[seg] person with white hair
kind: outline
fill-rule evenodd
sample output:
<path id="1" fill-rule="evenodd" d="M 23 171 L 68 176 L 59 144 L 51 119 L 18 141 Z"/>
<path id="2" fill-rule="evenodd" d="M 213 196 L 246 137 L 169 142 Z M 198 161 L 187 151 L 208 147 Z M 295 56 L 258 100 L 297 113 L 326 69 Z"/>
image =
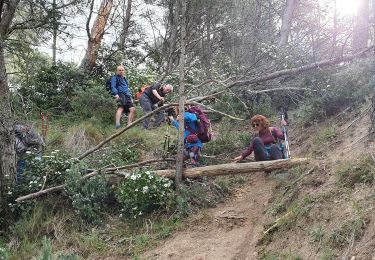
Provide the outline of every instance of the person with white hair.
<path id="1" fill-rule="evenodd" d="M 151 112 L 157 108 L 156 104 L 163 105 L 165 96 L 173 91 L 173 86 L 168 84 L 162 85 L 158 82 L 151 84 L 148 88 L 147 87 L 139 99 L 140 103 L 145 115 Z M 163 111 L 160 111 L 155 114 L 155 121 L 153 125 L 154 127 L 158 127 L 164 120 L 164 115 Z M 148 129 L 150 125 L 150 117 L 143 120 L 143 124 L 144 128 Z"/>

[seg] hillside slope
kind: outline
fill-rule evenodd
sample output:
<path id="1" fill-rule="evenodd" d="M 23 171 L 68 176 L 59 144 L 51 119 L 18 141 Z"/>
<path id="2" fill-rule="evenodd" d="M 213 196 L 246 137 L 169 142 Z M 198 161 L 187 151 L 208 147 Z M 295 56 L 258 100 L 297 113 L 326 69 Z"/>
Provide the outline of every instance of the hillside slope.
<path id="1" fill-rule="evenodd" d="M 289 171 L 269 174 L 261 173 L 252 174 L 246 186 L 236 190 L 231 198 L 217 207 L 201 213 L 188 223 L 185 230 L 176 232 L 160 246 L 145 253 L 140 259 L 346 259 L 371 259 L 375 258 L 374 218 L 375 192 L 373 186 L 375 157 L 373 157 L 374 143 L 369 141 L 367 132 L 370 122 L 368 113 L 350 114 L 343 113 L 328 121 L 306 128 L 296 127 L 290 130 L 292 155 L 296 157 L 313 157 L 317 160 L 310 165 Z M 264 230 L 273 224 L 275 220 L 279 220 L 277 227 L 268 235 L 263 237 Z"/>

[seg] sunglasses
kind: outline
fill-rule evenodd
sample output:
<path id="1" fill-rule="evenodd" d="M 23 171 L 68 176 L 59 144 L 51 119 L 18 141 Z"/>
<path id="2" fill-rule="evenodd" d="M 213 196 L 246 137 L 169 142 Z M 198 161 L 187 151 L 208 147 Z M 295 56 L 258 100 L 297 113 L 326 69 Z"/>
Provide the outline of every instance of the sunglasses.
<path id="1" fill-rule="evenodd" d="M 260 124 L 258 123 L 253 123 L 252 125 L 254 128 L 260 126 Z"/>

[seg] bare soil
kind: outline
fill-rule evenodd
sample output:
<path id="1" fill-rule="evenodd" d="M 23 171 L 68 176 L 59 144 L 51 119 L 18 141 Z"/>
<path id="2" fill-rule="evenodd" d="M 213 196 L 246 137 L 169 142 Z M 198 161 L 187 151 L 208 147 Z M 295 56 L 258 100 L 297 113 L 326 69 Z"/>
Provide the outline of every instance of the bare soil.
<path id="1" fill-rule="evenodd" d="M 271 217 L 264 212 L 270 207 L 271 199 L 276 189 L 276 183 L 268 178 L 265 173 L 258 173 L 252 174 L 249 181 L 245 186 L 234 191 L 234 195 L 229 199 L 215 208 L 203 211 L 189 221 L 184 230 L 176 232 L 156 248 L 152 249 L 140 257 L 143 259 L 259 259 L 260 252 L 275 252 L 284 257 L 274 259 L 375 259 L 375 224 L 374 187 L 367 185 L 358 185 L 351 191 L 337 187 L 335 169 L 341 163 L 346 160 L 353 161 L 360 159 L 365 154 L 375 154 L 374 143 L 370 141 L 367 134 L 370 121 L 368 114 L 359 117 L 342 115 L 343 119 L 338 118 L 333 122 L 327 122 L 304 129 L 290 129 L 292 155 L 296 157 L 315 156 L 316 169 L 300 181 L 300 191 L 297 199 L 308 196 L 314 199 L 312 207 L 304 217 L 297 220 L 294 227 L 276 232 L 269 243 L 259 246 L 258 242 L 264 231 L 263 224 L 273 222 L 277 217 Z M 333 234 L 342 227 L 344 222 L 360 218 L 365 219 L 365 228 L 362 234 L 356 239 L 348 237 L 348 242 L 343 248 L 329 248 L 323 243 Z M 323 129 L 333 126 L 336 128 L 336 136 L 316 148 L 316 134 Z M 321 226 L 322 242 L 312 242 L 312 231 Z M 314 149 L 314 154 L 310 153 Z"/>
<path id="2" fill-rule="evenodd" d="M 257 255 L 256 245 L 260 234 L 263 229 L 261 224 L 264 220 L 263 212 L 271 196 L 274 183 L 267 181 L 264 173 L 256 173 L 252 175 L 245 188 L 240 188 L 234 191 L 234 195 L 224 203 L 220 204 L 215 208 L 207 210 L 201 213 L 193 219 L 186 230 L 176 233 L 157 248 L 146 253 L 140 259 L 247 259 L 255 259 Z"/>

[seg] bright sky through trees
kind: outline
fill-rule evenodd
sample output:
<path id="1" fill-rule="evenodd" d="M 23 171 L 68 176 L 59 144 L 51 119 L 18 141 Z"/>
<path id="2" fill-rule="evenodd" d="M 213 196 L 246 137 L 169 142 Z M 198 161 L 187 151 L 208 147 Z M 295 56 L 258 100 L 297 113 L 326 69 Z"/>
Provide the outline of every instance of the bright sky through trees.
<path id="1" fill-rule="evenodd" d="M 336 3 L 337 11 L 340 15 L 344 16 L 349 15 L 353 15 L 356 13 L 358 2 L 358 0 L 336 0 Z"/>

